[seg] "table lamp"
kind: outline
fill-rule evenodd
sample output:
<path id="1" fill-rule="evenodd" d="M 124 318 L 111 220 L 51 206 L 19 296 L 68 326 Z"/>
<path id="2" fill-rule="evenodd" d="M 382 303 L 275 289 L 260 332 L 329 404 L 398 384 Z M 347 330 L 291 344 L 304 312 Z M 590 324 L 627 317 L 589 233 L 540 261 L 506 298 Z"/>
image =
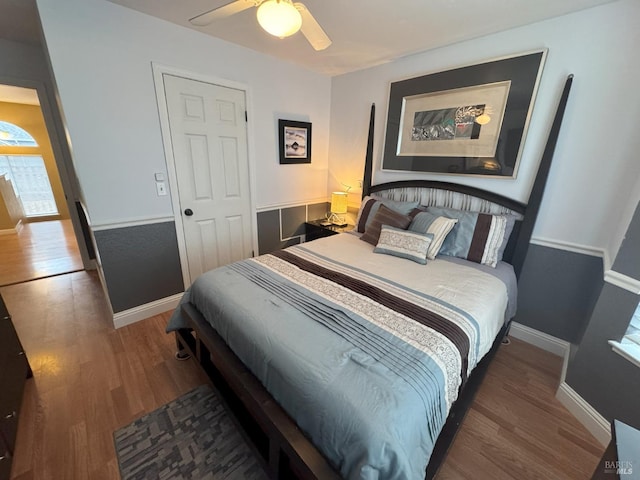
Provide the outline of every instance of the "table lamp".
<path id="1" fill-rule="evenodd" d="M 347 224 L 344 216 L 347 212 L 347 192 L 332 192 L 331 197 L 331 214 L 329 219 L 334 225 L 341 226 L 346 226 Z"/>

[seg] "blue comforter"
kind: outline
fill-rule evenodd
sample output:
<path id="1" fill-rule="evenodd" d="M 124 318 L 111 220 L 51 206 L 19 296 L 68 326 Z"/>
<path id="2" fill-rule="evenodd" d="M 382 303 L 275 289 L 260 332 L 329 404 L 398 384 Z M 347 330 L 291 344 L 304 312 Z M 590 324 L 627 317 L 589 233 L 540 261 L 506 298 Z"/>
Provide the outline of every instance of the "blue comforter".
<path id="1" fill-rule="evenodd" d="M 348 479 L 422 479 L 432 449 L 460 385 L 482 355 L 481 329 L 473 315 L 435 295 L 404 286 L 345 262 L 328 257 L 322 249 L 315 251 L 308 244 L 273 255 L 267 255 L 235 263 L 206 273 L 193 284 L 182 300 L 193 303 L 238 356 L 341 474 Z M 168 331 L 184 326 L 179 307 L 169 322 Z"/>

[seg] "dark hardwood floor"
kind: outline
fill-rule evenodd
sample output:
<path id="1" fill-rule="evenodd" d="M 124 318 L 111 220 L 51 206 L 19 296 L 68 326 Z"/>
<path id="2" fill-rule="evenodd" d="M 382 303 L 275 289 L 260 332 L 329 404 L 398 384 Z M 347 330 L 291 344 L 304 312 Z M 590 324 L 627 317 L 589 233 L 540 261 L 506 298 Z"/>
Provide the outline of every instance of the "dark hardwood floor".
<path id="1" fill-rule="evenodd" d="M 472 480 L 479 479 L 573 479 L 577 480 L 590 478 L 605 448 L 563 407 L 555 397 L 562 366 L 562 358 L 513 338 L 510 345 L 501 347 L 492 363 L 441 470 L 437 478 L 441 480 L 448 479 Z"/>
<path id="2" fill-rule="evenodd" d="M 115 479 L 119 477 L 112 435 L 114 430 L 174 399 L 207 380 L 191 362 L 181 362 L 174 359 L 175 346 L 173 338 L 163 332 L 169 314 L 156 316 L 115 331 L 97 274 L 83 271 L 0 288 L 34 372 L 34 378 L 28 381 L 22 408 L 12 473 L 12 479 L 30 480 Z"/>
<path id="3" fill-rule="evenodd" d="M 97 275 L 83 271 L 0 288 L 34 371 L 34 379 L 28 380 L 21 415 L 12 475 L 13 480 L 119 479 L 112 435 L 114 430 L 207 381 L 192 362 L 179 362 L 174 359 L 174 340 L 163 331 L 169 314 L 162 314 L 114 331 Z M 517 340 L 510 345 L 501 347 L 439 475 L 438 479 L 589 479 L 604 449 L 554 398 L 561 367 L 561 359 Z"/>

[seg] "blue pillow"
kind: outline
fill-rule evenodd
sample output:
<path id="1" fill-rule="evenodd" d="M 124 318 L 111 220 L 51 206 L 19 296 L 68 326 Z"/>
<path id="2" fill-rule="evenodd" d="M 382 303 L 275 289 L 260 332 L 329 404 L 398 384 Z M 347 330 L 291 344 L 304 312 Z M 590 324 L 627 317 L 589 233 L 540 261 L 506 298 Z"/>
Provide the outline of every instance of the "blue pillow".
<path id="1" fill-rule="evenodd" d="M 457 219 L 457 223 L 445 240 L 439 254 L 466 259 L 470 261 L 495 267 L 502 257 L 515 222 L 515 215 L 496 215 L 458 210 L 442 207 L 428 207 L 427 211 L 432 214 Z"/>

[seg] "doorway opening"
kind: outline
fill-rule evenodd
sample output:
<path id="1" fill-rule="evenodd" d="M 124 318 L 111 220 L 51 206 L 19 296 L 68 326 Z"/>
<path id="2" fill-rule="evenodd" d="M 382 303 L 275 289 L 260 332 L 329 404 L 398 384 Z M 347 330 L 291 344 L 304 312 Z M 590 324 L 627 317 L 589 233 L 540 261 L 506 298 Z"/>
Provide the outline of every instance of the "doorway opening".
<path id="1" fill-rule="evenodd" d="M 13 284 L 85 269 L 71 221 L 69 209 L 36 89 L 4 85 L 0 85 L 0 263 L 2 267 L 0 274 L 0 286 Z"/>

